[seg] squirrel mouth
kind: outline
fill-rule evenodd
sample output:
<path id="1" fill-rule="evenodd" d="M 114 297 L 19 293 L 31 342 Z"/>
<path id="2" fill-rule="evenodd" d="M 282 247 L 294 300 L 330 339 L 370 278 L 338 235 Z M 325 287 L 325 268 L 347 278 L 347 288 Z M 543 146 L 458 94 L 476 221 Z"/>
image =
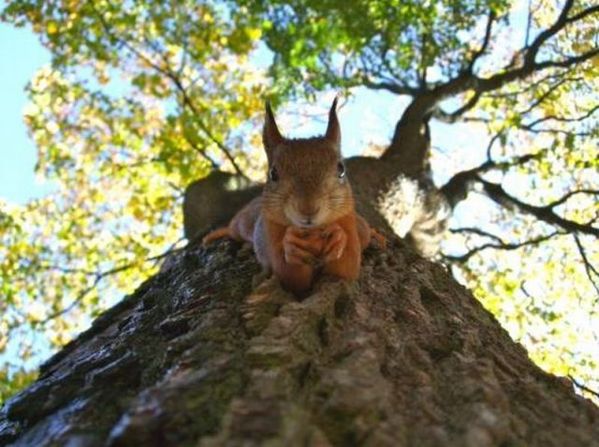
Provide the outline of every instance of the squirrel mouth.
<path id="1" fill-rule="evenodd" d="M 297 219 L 292 219 L 292 222 L 296 227 L 309 229 L 317 226 L 314 220 L 315 219 L 308 219 L 310 218 L 303 219 L 299 219 L 295 218 Z"/>
<path id="2" fill-rule="evenodd" d="M 296 222 L 296 226 L 297 226 L 301 228 L 312 228 L 316 226 L 313 221 L 308 222 L 304 221 L 299 221 L 301 222 Z"/>

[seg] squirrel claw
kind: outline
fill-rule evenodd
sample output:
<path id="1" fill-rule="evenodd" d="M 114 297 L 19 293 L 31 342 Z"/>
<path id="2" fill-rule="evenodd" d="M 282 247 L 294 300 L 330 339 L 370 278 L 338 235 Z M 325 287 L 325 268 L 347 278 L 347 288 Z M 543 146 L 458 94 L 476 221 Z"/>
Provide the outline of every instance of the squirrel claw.
<path id="1" fill-rule="evenodd" d="M 315 265 L 317 262 L 317 258 L 320 254 L 322 250 L 322 243 L 314 238 L 302 237 L 304 235 L 304 231 L 293 227 L 289 227 L 286 231 L 283 240 L 283 252 L 285 261 L 289 264 L 296 265 Z"/>
<path id="2" fill-rule="evenodd" d="M 208 245 L 215 240 L 222 238 L 228 237 L 232 237 L 231 231 L 229 227 L 221 227 L 210 232 L 202 238 L 202 246 L 206 247 Z"/>
<path id="3" fill-rule="evenodd" d="M 316 263 L 316 258 L 309 253 L 309 252 L 289 243 L 284 243 L 284 256 L 285 260 L 288 264 L 295 265 L 312 265 Z"/>
<path id="4" fill-rule="evenodd" d="M 302 255 L 306 255 L 315 258 L 320 257 L 323 249 L 323 242 L 320 237 L 315 237 L 310 233 L 305 230 L 293 227 L 288 227 L 284 236 L 283 243 L 286 250 L 292 247 L 302 252 Z"/>
<path id="5" fill-rule="evenodd" d="M 337 224 L 333 224 L 325 230 L 324 234 L 328 234 L 327 241 L 324 250 L 324 261 L 329 262 L 340 259 L 344 252 L 347 244 L 347 235 L 343 229 Z"/>
<path id="6" fill-rule="evenodd" d="M 379 248 L 380 248 L 384 250 L 386 249 L 387 241 L 385 236 L 374 228 L 371 228 L 371 239 L 375 240 Z"/>

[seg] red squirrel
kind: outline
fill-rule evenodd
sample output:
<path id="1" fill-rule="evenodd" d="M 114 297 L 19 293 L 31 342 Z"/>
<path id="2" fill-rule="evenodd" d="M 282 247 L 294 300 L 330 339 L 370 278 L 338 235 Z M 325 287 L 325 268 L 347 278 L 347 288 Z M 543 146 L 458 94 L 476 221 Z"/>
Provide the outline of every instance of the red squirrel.
<path id="1" fill-rule="evenodd" d="M 204 245 L 223 237 L 250 242 L 260 263 L 275 274 L 284 288 L 296 294 L 304 293 L 310 288 L 316 275 L 320 272 L 351 281 L 357 278 L 360 270 L 362 250 L 370 244 L 373 237 L 384 248 L 385 239 L 355 212 L 354 200 L 340 151 L 341 135 L 336 111 L 337 101 L 336 97 L 329 112 L 328 125 L 324 136 L 298 139 L 287 139 L 279 132 L 270 104 L 266 102 L 266 114 L 263 132 L 263 142 L 268 162 L 268 178 L 261 195 L 250 202 L 235 215 L 228 226 L 214 230 L 203 238 Z"/>

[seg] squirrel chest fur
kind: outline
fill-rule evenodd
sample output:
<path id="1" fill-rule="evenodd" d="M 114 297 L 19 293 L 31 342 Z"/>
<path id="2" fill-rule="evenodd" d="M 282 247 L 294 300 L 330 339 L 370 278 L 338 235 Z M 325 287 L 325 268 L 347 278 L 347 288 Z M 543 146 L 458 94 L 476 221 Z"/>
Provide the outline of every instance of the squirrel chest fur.
<path id="1" fill-rule="evenodd" d="M 204 245 L 223 236 L 250 242 L 260 263 L 275 274 L 284 288 L 298 294 L 308 290 L 317 274 L 322 273 L 349 280 L 357 279 L 360 270 L 362 250 L 369 245 L 373 236 L 383 245 L 385 239 L 371 228 L 365 220 L 355 212 L 353 195 L 346 174 L 340 151 L 341 134 L 336 112 L 336 98 L 329 112 L 329 120 L 325 136 L 300 139 L 287 139 L 282 136 L 278 129 L 270 105 L 266 105 L 266 117 L 263 132 L 263 141 L 267 156 L 269 169 L 267 182 L 261 195 L 250 202 L 235 215 L 228 226 L 213 231 L 204 238 Z"/>

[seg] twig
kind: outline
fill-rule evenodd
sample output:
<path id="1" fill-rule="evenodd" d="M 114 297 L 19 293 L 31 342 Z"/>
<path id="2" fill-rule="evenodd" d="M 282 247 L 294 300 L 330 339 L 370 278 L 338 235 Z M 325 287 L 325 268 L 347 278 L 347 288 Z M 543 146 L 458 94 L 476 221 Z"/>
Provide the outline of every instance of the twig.
<path id="1" fill-rule="evenodd" d="M 597 277 L 599 277 L 599 272 L 597 271 L 589 260 L 583 247 L 578 236 L 579 235 L 574 234 L 573 236 L 579 252 L 583 261 L 585 268 L 586 273 L 589 280 L 593 286 L 599 297 L 599 287 L 593 277 L 593 273 Z"/>
<path id="2" fill-rule="evenodd" d="M 590 117 L 599 109 L 599 105 L 597 105 L 592 108 L 582 115 L 578 117 L 563 117 L 552 115 L 548 115 L 537 119 L 527 124 L 523 124 L 520 128 L 527 130 L 531 130 L 535 126 L 540 123 L 547 121 L 570 122 L 578 122 Z"/>
<path id="3" fill-rule="evenodd" d="M 104 30 L 108 35 L 150 66 L 157 71 L 165 76 L 172 81 L 183 100 L 184 105 L 188 107 L 194 115 L 199 127 L 211 141 L 215 143 L 229 161 L 237 174 L 247 178 L 235 161 L 229 149 L 217 138 L 212 133 L 200 117 L 201 116 L 188 94 L 179 77 L 170 70 L 157 64 L 127 41 L 115 35 L 104 18 L 101 12 L 97 10 L 92 2 L 90 2 L 92 8 L 96 14 Z"/>
<path id="4" fill-rule="evenodd" d="M 459 233 L 470 233 L 489 238 L 495 241 L 500 244 L 504 243 L 503 239 L 493 234 L 487 232 L 479 228 L 471 227 L 462 227 L 460 228 L 450 228 L 449 231 L 454 234 Z"/>
<path id="5" fill-rule="evenodd" d="M 69 305 L 49 315 L 44 319 L 35 324 L 44 325 L 50 321 L 73 310 L 104 278 L 132 268 L 140 264 L 137 262 L 132 262 L 127 264 L 100 272 L 93 273 L 94 279 L 91 285 L 82 290 Z M 172 245 L 164 253 L 144 259 L 141 263 L 157 261 L 171 254 L 184 249 L 182 248 L 173 248 L 181 239 Z"/>
<path id="6" fill-rule="evenodd" d="M 592 389 L 581 383 L 577 380 L 571 375 L 567 374 L 569 375 L 567 376 L 574 385 L 578 388 L 596 397 L 597 398 L 599 398 L 599 392 L 596 391 Z"/>
<path id="7" fill-rule="evenodd" d="M 468 65 L 467 70 L 468 72 L 473 73 L 474 66 L 477 60 L 484 54 L 488 47 L 490 40 L 492 28 L 493 23 L 495 19 L 495 15 L 493 11 L 490 11 L 488 17 L 483 42 L 479 50 L 475 52 L 473 56 Z"/>
<path id="8" fill-rule="evenodd" d="M 466 261 L 475 254 L 487 249 L 510 250 L 515 250 L 524 247 L 524 246 L 535 245 L 548 240 L 556 236 L 565 234 L 557 231 L 546 235 L 520 242 L 513 243 L 509 242 L 493 243 L 486 243 L 476 247 L 462 255 L 443 255 L 449 260 L 462 263 Z"/>
<path id="9" fill-rule="evenodd" d="M 590 223 L 580 223 L 566 219 L 554 213 L 552 207 L 542 206 L 537 206 L 526 203 L 506 192 L 501 185 L 490 182 L 477 175 L 476 180 L 482 185 L 485 192 L 492 200 L 501 205 L 514 206 L 522 212 L 534 216 L 538 219 L 560 227 L 569 232 L 578 232 L 599 237 L 599 228 L 594 227 Z"/>

